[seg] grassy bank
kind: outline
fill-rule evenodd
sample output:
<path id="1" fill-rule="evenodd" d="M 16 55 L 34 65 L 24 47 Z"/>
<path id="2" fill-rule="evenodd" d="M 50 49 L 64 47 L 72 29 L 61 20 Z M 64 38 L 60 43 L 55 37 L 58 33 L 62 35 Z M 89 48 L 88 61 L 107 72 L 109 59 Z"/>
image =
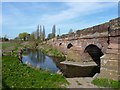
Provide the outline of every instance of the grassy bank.
<path id="1" fill-rule="evenodd" d="M 40 44 L 39 47 L 43 53 L 49 56 L 61 58 L 63 60 L 65 60 L 65 56 L 54 47 L 51 46 L 46 44 Z"/>
<path id="2" fill-rule="evenodd" d="M 92 83 L 96 85 L 101 87 L 114 88 L 120 89 L 120 81 L 117 81 L 104 78 L 97 78 L 93 80 Z"/>
<path id="3" fill-rule="evenodd" d="M 18 57 L 10 56 L 3 56 L 2 59 L 2 75 L 3 85 L 2 83 L 3 88 L 59 88 L 66 85 L 67 83 L 67 82 L 63 76 L 55 74 L 41 70 L 36 70 L 30 67 L 28 67 L 25 65 L 21 64 L 17 58 Z"/>
<path id="4" fill-rule="evenodd" d="M 23 47 L 19 44 L 21 43 L 15 42 L 4 42 L 0 45 L 2 46 L 2 50 L 17 50 L 21 47 Z"/>

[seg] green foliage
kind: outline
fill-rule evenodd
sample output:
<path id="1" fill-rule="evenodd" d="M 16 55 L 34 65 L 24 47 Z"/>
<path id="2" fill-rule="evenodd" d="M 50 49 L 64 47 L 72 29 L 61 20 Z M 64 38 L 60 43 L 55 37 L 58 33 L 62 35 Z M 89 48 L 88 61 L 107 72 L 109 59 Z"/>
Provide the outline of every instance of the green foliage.
<path id="1" fill-rule="evenodd" d="M 54 48 L 51 46 L 43 44 L 43 45 L 40 46 L 42 47 L 41 50 L 43 53 L 53 57 L 57 57 L 62 59 L 63 61 L 65 58 L 65 56 L 55 48 Z"/>
<path id="2" fill-rule="evenodd" d="M 2 41 L 8 41 L 10 40 L 6 37 L 2 37 Z"/>
<path id="3" fill-rule="evenodd" d="M 63 76 L 48 72 L 41 70 L 36 70 L 30 67 L 28 67 L 25 65 L 21 64 L 17 58 L 17 57 L 12 56 L 8 56 L 4 57 L 3 55 L 2 60 L 3 63 L 2 68 L 2 72 L 3 76 L 2 74 L 3 78 L 2 79 L 3 83 L 2 85 L 4 89 L 7 88 L 59 88 L 63 85 L 66 85 L 67 83 L 67 82 Z"/>
<path id="4" fill-rule="evenodd" d="M 43 42 L 45 39 L 45 27 L 43 25 Z"/>
<path id="5" fill-rule="evenodd" d="M 54 33 L 50 33 L 50 35 L 49 33 L 47 39 L 51 39 L 55 37 L 55 34 Z"/>
<path id="6" fill-rule="evenodd" d="M 19 38 L 25 40 L 23 41 L 27 40 L 27 38 L 29 34 L 26 32 L 21 33 L 19 34 Z"/>
<path id="7" fill-rule="evenodd" d="M 52 30 L 52 34 L 55 35 L 54 38 L 56 35 L 56 25 L 53 25 Z"/>
<path id="8" fill-rule="evenodd" d="M 5 50 L 17 50 L 21 45 L 19 43 L 13 42 L 3 42 L 2 45 L 2 49 Z"/>
<path id="9" fill-rule="evenodd" d="M 117 81 L 104 78 L 97 78 L 93 80 L 92 83 L 98 86 L 104 87 L 115 88 L 119 88 L 120 90 L 120 81 Z"/>
<path id="10" fill-rule="evenodd" d="M 35 40 L 35 33 L 33 31 L 30 35 L 30 40 Z"/>

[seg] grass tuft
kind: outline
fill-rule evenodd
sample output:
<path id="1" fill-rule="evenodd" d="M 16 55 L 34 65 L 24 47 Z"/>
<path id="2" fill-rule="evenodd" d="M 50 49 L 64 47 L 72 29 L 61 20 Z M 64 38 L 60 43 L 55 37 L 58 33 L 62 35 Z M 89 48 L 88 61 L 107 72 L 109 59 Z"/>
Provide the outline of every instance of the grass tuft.
<path id="1" fill-rule="evenodd" d="M 112 79 L 101 78 L 97 78 L 93 80 L 92 83 L 98 86 L 102 87 L 115 88 L 119 88 L 120 90 L 120 81 L 110 80 Z"/>

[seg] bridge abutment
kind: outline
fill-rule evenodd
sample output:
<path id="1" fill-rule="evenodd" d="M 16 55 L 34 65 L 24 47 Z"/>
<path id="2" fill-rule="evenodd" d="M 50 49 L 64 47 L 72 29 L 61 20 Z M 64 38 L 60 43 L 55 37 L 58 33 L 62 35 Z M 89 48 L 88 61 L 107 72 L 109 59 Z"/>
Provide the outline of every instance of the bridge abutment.
<path id="1" fill-rule="evenodd" d="M 104 56 L 101 57 L 101 68 L 100 73 L 98 77 L 102 77 L 110 79 L 119 80 L 120 80 L 120 25 L 119 27 L 120 22 L 120 18 L 116 19 L 110 20 L 110 28 L 108 34 L 109 34 L 108 36 L 109 40 L 109 44 L 106 52 L 104 55 Z"/>
<path id="2" fill-rule="evenodd" d="M 120 66 L 119 68 L 120 62 L 120 54 L 119 50 L 120 50 L 118 47 L 119 44 L 113 44 L 109 45 L 107 50 L 105 54 L 101 57 L 101 65 L 100 74 L 97 76 L 99 77 L 111 79 L 118 80 L 120 80 Z"/>

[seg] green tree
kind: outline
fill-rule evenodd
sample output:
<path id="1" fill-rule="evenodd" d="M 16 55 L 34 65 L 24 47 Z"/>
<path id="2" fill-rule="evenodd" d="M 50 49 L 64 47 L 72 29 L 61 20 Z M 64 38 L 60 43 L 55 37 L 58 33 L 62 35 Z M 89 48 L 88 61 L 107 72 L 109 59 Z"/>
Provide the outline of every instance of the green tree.
<path id="1" fill-rule="evenodd" d="M 40 39 L 42 42 L 42 28 L 40 24 L 40 32 L 39 30 L 40 34 L 39 32 Z"/>
<path id="2" fill-rule="evenodd" d="M 2 36 L 2 41 L 8 41 L 10 39 L 8 39 L 6 34 L 3 38 Z"/>
<path id="3" fill-rule="evenodd" d="M 30 35 L 30 40 L 35 40 L 35 33 L 33 31 Z"/>
<path id="4" fill-rule="evenodd" d="M 37 36 L 36 37 L 38 41 L 40 37 L 39 36 L 39 26 L 38 24 L 36 34 Z"/>
<path id="5" fill-rule="evenodd" d="M 68 36 L 71 37 L 72 37 L 74 33 L 73 30 L 74 29 L 70 29 L 68 33 Z"/>
<path id="6" fill-rule="evenodd" d="M 49 33 L 47 39 L 51 39 L 54 38 L 55 35 L 53 33 Z"/>
<path id="7" fill-rule="evenodd" d="M 45 39 L 45 27 L 43 25 L 43 42 Z"/>
<path id="8" fill-rule="evenodd" d="M 26 32 L 22 32 L 24 33 L 20 33 L 19 36 L 20 39 L 25 41 L 28 40 L 28 35 L 30 35 Z"/>
<path id="9" fill-rule="evenodd" d="M 53 24 L 52 31 L 53 39 L 56 35 L 56 26 L 54 25 Z"/>

